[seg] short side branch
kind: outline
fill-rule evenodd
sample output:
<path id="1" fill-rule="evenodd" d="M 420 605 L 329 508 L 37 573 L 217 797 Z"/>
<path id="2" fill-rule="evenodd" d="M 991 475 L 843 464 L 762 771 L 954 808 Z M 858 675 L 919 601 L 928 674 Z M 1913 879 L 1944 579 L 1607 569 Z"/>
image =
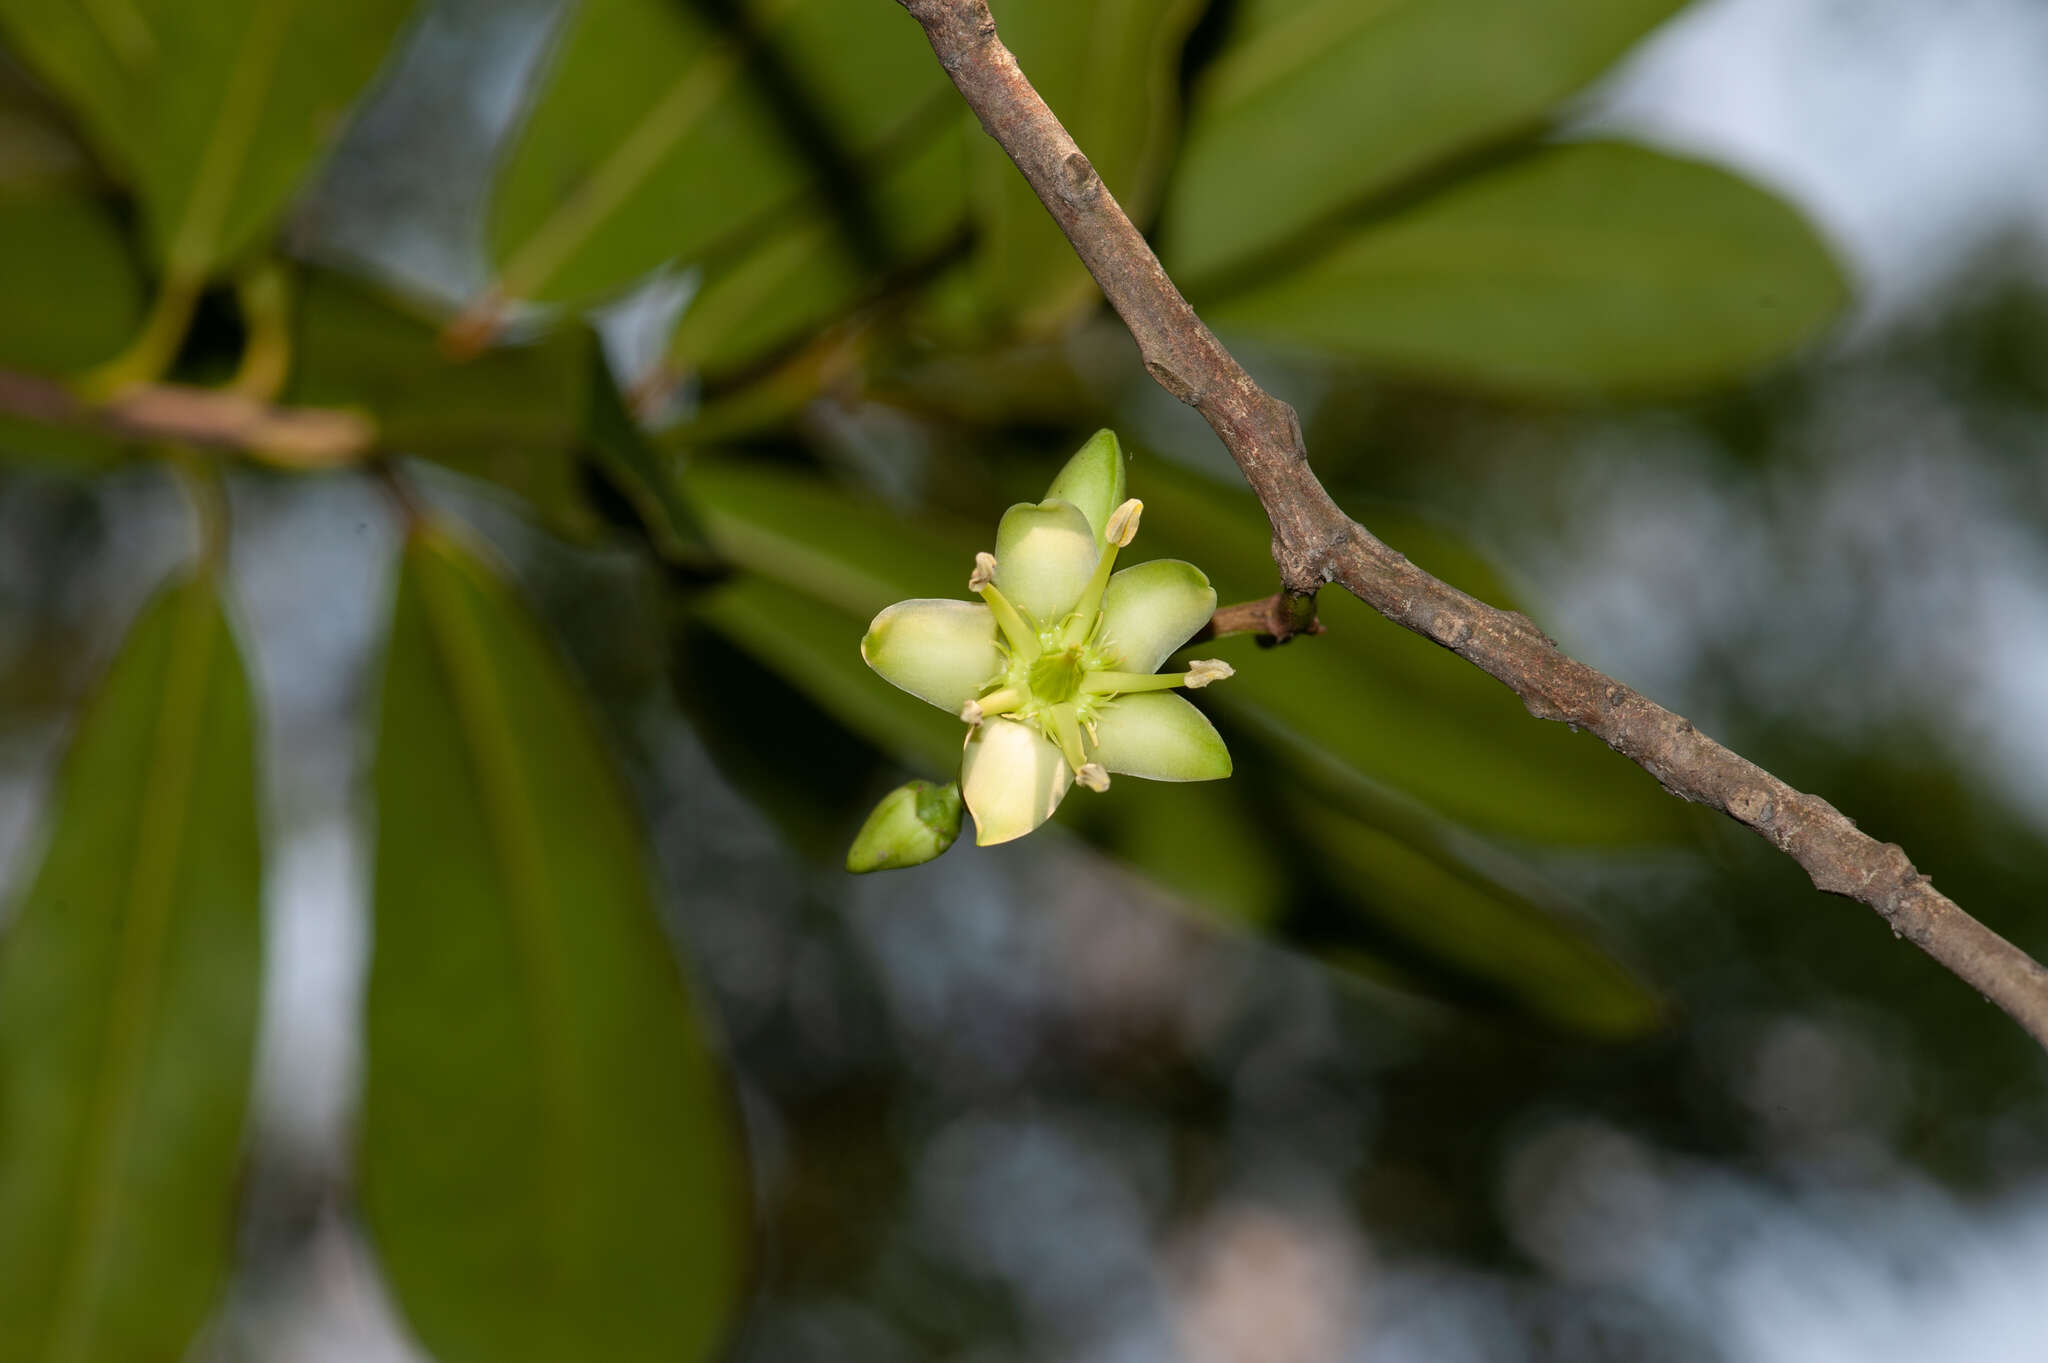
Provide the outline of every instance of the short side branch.
<path id="1" fill-rule="evenodd" d="M 1717 808 L 1755 831 L 1800 863 L 1820 890 L 1867 903 L 1904 936 L 2005 1011 L 2048 1048 L 2048 970 L 1935 890 L 1899 847 L 1870 838 L 1824 800 L 1798 791 L 1697 731 L 1690 722 L 1570 657 L 1521 615 L 1493 608 L 1427 574 L 1344 515 L 1311 472 L 1296 414 L 1258 386 L 1198 318 L 1066 130 L 1029 83 L 1000 39 L 985 0 L 898 0 L 920 23 L 936 55 L 985 129 L 1015 162 L 1127 326 L 1152 377 L 1173 396 L 1199 410 L 1232 455 L 1269 516 L 1284 595 L 1307 596 L 1326 583 L 1338 583 L 1393 621 L 1446 647 L 1512 688 L 1534 716 L 1582 726 L 1651 773 L 1672 794 Z"/>
<path id="2" fill-rule="evenodd" d="M 360 413 L 341 409 L 278 406 L 233 390 L 155 383 L 132 385 L 101 406 L 88 403 L 57 379 L 0 368 L 0 410 L 45 424 L 89 430 L 120 439 L 177 443 L 204 448 L 238 451 L 265 462 L 299 468 L 333 467 L 358 462 L 373 452 L 377 432 L 374 423 Z"/>

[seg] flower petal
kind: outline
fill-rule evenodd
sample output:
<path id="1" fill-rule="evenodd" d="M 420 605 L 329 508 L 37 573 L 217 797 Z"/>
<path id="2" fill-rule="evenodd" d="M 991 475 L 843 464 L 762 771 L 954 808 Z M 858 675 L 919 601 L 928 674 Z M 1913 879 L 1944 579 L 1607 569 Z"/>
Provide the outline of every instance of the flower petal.
<path id="1" fill-rule="evenodd" d="M 1055 624 L 1075 607 L 1101 552 L 1086 516 L 1071 502 L 1055 499 L 1036 504 L 1022 503 L 1010 507 L 998 528 L 995 583 L 1041 629 Z"/>
<path id="2" fill-rule="evenodd" d="M 1081 510 L 1089 522 L 1098 545 L 1102 544 L 1107 520 L 1112 511 L 1125 500 L 1125 458 L 1118 438 L 1112 430 L 1104 429 L 1099 431 L 1073 455 L 1048 488 L 1045 498 L 1066 500 Z"/>
<path id="3" fill-rule="evenodd" d="M 1102 639 L 1117 657 L 1120 671 L 1154 673 L 1167 657 L 1208 621 L 1215 610 L 1216 594 L 1202 571 L 1184 561 L 1167 559 L 1150 561 L 1112 574 L 1105 592 Z"/>
<path id="4" fill-rule="evenodd" d="M 1096 720 L 1094 758 L 1112 772 L 1161 781 L 1180 782 L 1219 779 L 1231 775 L 1232 762 L 1224 742 L 1201 711 L 1172 691 L 1123 695 L 1107 705 Z"/>
<path id="5" fill-rule="evenodd" d="M 945 599 L 914 599 L 893 604 L 876 616 L 861 644 L 862 658 L 886 680 L 942 709 L 957 712 L 966 701 L 974 698 L 1005 666 L 997 645 L 997 629 L 990 609 L 982 603 Z"/>
<path id="6" fill-rule="evenodd" d="M 995 717 L 970 732 L 963 757 L 961 792 L 976 822 L 977 844 L 984 846 L 1010 841 L 1034 830 L 1052 815 L 1072 784 L 1073 772 L 1059 752 L 1033 725 Z"/>

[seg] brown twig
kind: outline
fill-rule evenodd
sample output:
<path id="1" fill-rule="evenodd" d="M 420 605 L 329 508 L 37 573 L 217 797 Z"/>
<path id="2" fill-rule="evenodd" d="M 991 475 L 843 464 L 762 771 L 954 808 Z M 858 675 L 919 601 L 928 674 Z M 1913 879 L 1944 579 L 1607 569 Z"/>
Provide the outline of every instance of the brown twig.
<path id="1" fill-rule="evenodd" d="M 90 430 L 119 439 L 170 443 L 240 452 L 265 462 L 296 468 L 325 468 L 357 463 L 374 450 L 377 432 L 374 422 L 358 412 L 339 409 L 274 405 L 233 390 L 148 382 L 130 386 L 102 405 L 89 403 L 57 379 L 0 368 L 0 410 L 45 424 Z"/>
<path id="2" fill-rule="evenodd" d="M 1205 643 L 1221 637 L 1246 634 L 1254 635 L 1261 647 L 1284 643 L 1297 636 L 1322 634 L 1325 629 L 1316 615 L 1314 596 L 1283 591 L 1261 599 L 1217 607 L 1207 624 L 1188 640 L 1189 645 Z"/>
<path id="3" fill-rule="evenodd" d="M 1874 907 L 1894 929 L 2005 1011 L 2042 1045 L 2048 1047 L 2048 970 L 1934 889 L 1899 847 L 1872 839 L 1826 801 L 1795 789 L 1696 730 L 1692 723 L 1565 654 L 1526 618 L 1487 605 L 1424 572 L 1345 515 L 1312 474 L 1296 413 L 1257 385 L 1194 313 L 1064 127 L 1036 93 L 999 37 L 985 0 L 898 0 L 920 23 L 936 55 L 985 129 L 1015 162 L 1127 326 L 1152 377 L 1171 394 L 1200 412 L 1232 455 L 1272 521 L 1273 553 L 1285 592 L 1307 597 L 1329 582 L 1341 585 L 1393 621 L 1446 647 L 1510 687 L 1533 715 L 1582 727 L 1650 772 L 1670 794 L 1718 808 L 1798 861 L 1818 888 Z"/>

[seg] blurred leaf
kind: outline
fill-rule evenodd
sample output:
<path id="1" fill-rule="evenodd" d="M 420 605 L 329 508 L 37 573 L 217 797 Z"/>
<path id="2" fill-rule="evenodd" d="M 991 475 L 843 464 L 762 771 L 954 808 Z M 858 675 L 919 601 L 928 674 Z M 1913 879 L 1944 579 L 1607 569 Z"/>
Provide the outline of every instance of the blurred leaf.
<path id="1" fill-rule="evenodd" d="M 713 554 L 696 517 L 679 489 L 671 458 L 656 450 L 626 407 L 602 347 L 593 336 L 587 347 L 588 374 L 583 444 L 593 462 L 632 505 L 657 552 L 669 563 L 707 565 Z"/>
<path id="2" fill-rule="evenodd" d="M 1657 998 L 1631 973 L 1579 932 L 1506 886 L 1442 858 L 1433 858 L 1386 832 L 1306 800 L 1291 803 L 1291 832 L 1314 850 L 1330 879 L 1348 889 L 1353 903 L 1434 958 L 1492 986 L 1534 1014 L 1585 1034 L 1616 1038 L 1638 1035 L 1662 1022 L 1664 1010 Z"/>
<path id="3" fill-rule="evenodd" d="M 1140 223 L 1150 217 L 1177 128 L 1180 50 L 1203 5 L 1200 0 L 998 0 L 991 6 L 1007 46 L 1125 210 Z M 997 316 L 1013 315 L 1025 332 L 1050 330 L 1099 297 L 1092 280 L 1023 177 L 991 138 L 974 140 L 975 216 L 981 231 L 975 286 L 983 309 Z"/>
<path id="4" fill-rule="evenodd" d="M 994 519 L 981 531 L 928 518 L 912 521 L 867 498 L 843 492 L 810 475 L 729 460 L 699 458 L 682 471 L 683 487 L 701 511 L 716 548 L 740 567 L 798 589 L 858 619 L 860 627 L 853 640 L 857 659 L 859 637 L 874 614 L 888 605 L 909 597 L 963 595 L 975 552 L 993 543 Z"/>
<path id="5" fill-rule="evenodd" d="M 1360 230 L 1291 271 L 1204 306 L 1211 323 L 1268 341 L 1300 344 L 1381 365 L 1534 393 L 1669 390 L 1729 379 L 1783 356 L 1813 337 L 1846 303 L 1847 287 L 1823 242 L 1788 204 L 1725 171 L 1626 144 L 1586 143 L 1544 148 Z"/>
<path id="6" fill-rule="evenodd" d="M 570 533 L 586 532 L 592 522 L 578 479 L 575 453 L 584 439 L 595 339 L 585 330 L 567 329 L 532 343 L 496 346 L 465 362 L 452 361 L 438 345 L 436 327 L 372 288 L 329 272 L 308 273 L 297 306 L 293 372 L 284 400 L 299 404 L 363 407 L 376 419 L 382 441 L 399 453 L 422 457 L 500 485 L 529 502 L 553 525 Z"/>
<path id="7" fill-rule="evenodd" d="M 30 189 L 80 188 L 93 186 L 97 178 L 90 158 L 56 110 L 4 49 L 0 49 L 0 192 Z"/>
<path id="8" fill-rule="evenodd" d="M 860 642 L 872 615 L 854 613 L 771 580 L 743 575 L 705 594 L 695 609 L 698 617 L 799 688 L 841 723 L 913 767 L 935 774 L 945 774 L 958 767 L 965 730 L 958 719 L 882 681 L 861 659 Z"/>
<path id="9" fill-rule="evenodd" d="M 730 259 L 708 263 L 703 285 L 681 317 L 669 348 L 669 363 L 679 370 L 722 374 L 748 365 L 843 313 L 879 288 L 885 273 L 861 257 L 832 213 L 808 201 Z M 893 265 L 904 268 L 935 254 L 963 225 L 966 210 L 964 141 L 971 121 L 951 116 L 896 163 L 878 172 L 873 183 L 873 204 Z"/>
<path id="10" fill-rule="evenodd" d="M 367 1050 L 360 1178 L 363 1204 L 392 1288 L 419 1340 L 443 1363 L 703 1359 L 728 1327 L 742 1288 L 748 1251 L 747 1176 L 730 1097 L 655 913 L 641 829 L 584 704 L 554 651 L 503 585 L 468 552 L 434 531 L 420 532 L 405 549 L 386 667 L 375 771 L 377 819 L 375 952 L 367 998 Z"/>
<path id="11" fill-rule="evenodd" d="M 1686 805 L 1664 794 L 1649 777 L 1591 737 L 1532 719 L 1509 690 L 1447 651 L 1390 623 L 1345 592 L 1323 591 L 1318 607 L 1328 633 L 1263 651 L 1241 637 L 1203 646 L 1232 660 L 1237 676 L 1202 693 L 1204 705 L 1252 730 L 1304 777 L 1365 814 L 1370 802 L 1399 791 L 1444 815 L 1490 833 L 1548 843 L 1611 845 L 1672 839 L 1690 825 Z M 1194 561 L 1207 572 L 1224 602 L 1264 596 L 1276 586 L 1268 522 L 1250 493 L 1231 491 L 1154 460 L 1132 471 L 1132 486 L 1147 502 L 1140 547 Z M 1426 568 L 1494 605 L 1510 605 L 1492 571 L 1443 532 L 1392 512 L 1376 511 L 1366 519 L 1371 529 Z"/>
<path id="12" fill-rule="evenodd" d="M 720 30 L 683 0 L 583 0 L 570 19 L 551 69 L 497 186 L 488 235 L 500 293 L 511 299 L 584 302 L 617 290 L 666 260 L 691 261 L 734 240 L 770 210 L 794 204 L 819 178 L 813 155 L 865 157 L 950 89 L 912 24 L 892 6 L 831 0 L 786 0 L 751 7 L 764 44 L 750 60 L 745 38 Z M 809 127 L 826 130 L 837 146 L 811 149 L 775 103 L 806 99 Z M 770 65 L 789 77 L 773 86 L 762 77 Z"/>
<path id="13" fill-rule="evenodd" d="M 266 234 L 357 94 L 376 70 L 411 6 L 410 0 L 354 0 L 342 5 L 280 0 L 0 0 L 0 23 L 15 46 L 74 108 L 112 168 L 133 182 L 144 207 L 148 245 L 174 276 L 196 280 L 244 254 Z"/>
<path id="14" fill-rule="evenodd" d="M 252 706 L 248 683 L 212 580 L 199 576 L 164 591 L 142 614 L 81 722 L 61 776 L 48 852 L 0 950 L 0 1358 L 118 1363 L 181 1357 L 218 1296 L 233 1244 L 236 1185 L 256 1028 L 261 967 L 261 874 Z"/>
<path id="15" fill-rule="evenodd" d="M 1684 5 L 1682 0 L 1244 0 L 1227 44 L 1192 92 L 1186 138 L 1167 197 L 1164 259 L 1183 287 L 1195 292 L 1256 253 L 1275 251 L 1307 229 L 1460 153 L 1503 137 L 1536 129 L 1557 102 L 1592 79 L 1646 33 Z"/>
<path id="16" fill-rule="evenodd" d="M 1246 791 L 1240 782 L 1161 783 L 1132 780 L 1115 785 L 1118 799 L 1078 804 L 1078 812 L 1096 840 L 1195 907 L 1234 927 L 1268 933 L 1278 930 L 1291 889 L 1289 868 L 1279 855 L 1280 844 L 1267 836 L 1254 812 L 1245 807 Z"/>
<path id="17" fill-rule="evenodd" d="M 0 362 L 51 375 L 84 369 L 116 352 L 131 336 L 142 312 L 143 292 L 136 264 L 120 231 L 102 203 L 81 191 L 32 190 L 0 193 L 0 298 Z"/>
<path id="18" fill-rule="evenodd" d="M 0 310 L 0 366 L 13 366 L 53 376 L 81 371 L 117 352 L 133 334 L 141 316 L 143 287 L 134 257 L 105 203 L 82 190 L 48 186 L 0 190 Z M 26 458 L 81 467 L 104 465 L 122 457 L 123 443 L 97 432 L 49 425 L 0 411 L 0 458 Z"/>

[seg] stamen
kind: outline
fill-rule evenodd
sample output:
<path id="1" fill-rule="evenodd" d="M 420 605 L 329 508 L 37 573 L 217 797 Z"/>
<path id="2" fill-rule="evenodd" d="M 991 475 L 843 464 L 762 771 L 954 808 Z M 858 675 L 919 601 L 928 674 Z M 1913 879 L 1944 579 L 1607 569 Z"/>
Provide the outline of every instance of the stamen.
<path id="1" fill-rule="evenodd" d="M 1023 701 L 1023 695 L 1014 687 L 1004 687 L 982 697 L 971 703 L 983 717 L 1006 714 L 1016 709 Z"/>
<path id="2" fill-rule="evenodd" d="M 996 556 L 986 551 L 976 553 L 975 567 L 969 578 L 969 589 L 980 595 L 990 608 L 998 625 L 1015 655 L 1028 661 L 1036 658 L 1040 651 L 1037 635 L 1025 622 L 1017 610 L 995 585 L 993 580 L 997 565 Z"/>
<path id="3" fill-rule="evenodd" d="M 1134 539 L 1137 532 L 1142 511 L 1142 502 L 1137 499 L 1128 499 L 1113 511 L 1106 524 L 1105 538 L 1108 543 L 1120 547 L 1127 547 Z"/>
<path id="4" fill-rule="evenodd" d="M 1079 784 L 1097 793 L 1106 791 L 1110 785 L 1110 778 L 1105 768 L 1100 763 L 1090 762 L 1082 765 L 1076 772 L 1076 779 Z"/>
<path id="5" fill-rule="evenodd" d="M 1088 764 L 1082 746 L 1081 737 L 1074 707 L 1070 703 L 1052 707 L 1048 717 L 1052 726 L 1052 738 L 1077 776 Z"/>
<path id="6" fill-rule="evenodd" d="M 1164 690 L 1179 687 L 1198 690 L 1211 683 L 1234 675 L 1234 668 L 1222 659 L 1192 660 L 1186 673 L 1142 674 L 1123 672 L 1096 672 L 1087 674 L 1082 680 L 1080 689 L 1083 694 L 1110 695 Z"/>
<path id="7" fill-rule="evenodd" d="M 1128 499 L 1113 511 L 1105 527 L 1105 546 L 1074 611 L 1067 619 L 1061 630 L 1062 643 L 1070 647 L 1085 642 L 1096 626 L 1108 580 L 1113 572 L 1119 549 L 1131 543 L 1137 531 L 1143 504 L 1137 499 Z"/>
<path id="8" fill-rule="evenodd" d="M 974 700 L 969 700 L 963 704 L 959 712 L 959 718 L 970 727 L 975 727 L 982 723 L 984 716 L 984 712 L 981 706 Z"/>

